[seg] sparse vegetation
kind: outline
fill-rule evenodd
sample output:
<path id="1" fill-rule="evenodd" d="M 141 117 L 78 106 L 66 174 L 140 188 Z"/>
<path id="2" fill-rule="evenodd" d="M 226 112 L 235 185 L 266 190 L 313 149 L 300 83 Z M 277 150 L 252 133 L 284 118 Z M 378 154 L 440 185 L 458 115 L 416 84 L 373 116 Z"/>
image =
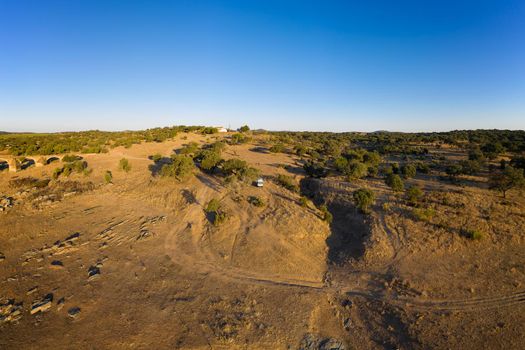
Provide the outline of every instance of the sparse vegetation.
<path id="1" fill-rule="evenodd" d="M 264 202 L 260 197 L 256 196 L 249 196 L 248 198 L 248 202 L 253 205 L 257 207 L 262 207 L 266 204 Z"/>
<path id="2" fill-rule="evenodd" d="M 420 221 L 426 222 L 430 222 L 433 217 L 434 217 L 436 212 L 433 208 L 413 208 L 412 212 L 415 218 Z"/>
<path id="3" fill-rule="evenodd" d="M 119 169 L 125 172 L 129 172 L 131 169 L 131 165 L 128 160 L 129 159 L 123 158 L 119 161 Z"/>
<path id="4" fill-rule="evenodd" d="M 279 185 L 293 192 L 298 192 L 299 190 L 298 186 L 295 182 L 293 178 L 289 176 L 281 174 L 279 174 L 276 180 Z"/>
<path id="5" fill-rule="evenodd" d="M 409 205 L 414 206 L 418 205 L 420 201 L 423 196 L 423 191 L 417 186 L 412 186 L 406 191 L 406 195 L 407 201 Z"/>
<path id="6" fill-rule="evenodd" d="M 322 219 L 328 223 L 329 224 L 331 224 L 333 221 L 333 216 L 328 209 L 328 207 L 324 204 L 320 206 L 319 209 L 321 211 Z"/>
<path id="7" fill-rule="evenodd" d="M 479 240 L 483 238 L 483 234 L 480 230 L 474 229 L 464 229 L 466 230 L 462 230 L 462 235 L 463 235 L 469 239 L 474 240 Z"/>
<path id="8" fill-rule="evenodd" d="M 112 183 L 113 175 L 112 177 L 112 172 L 108 170 L 106 170 L 104 174 L 104 180 L 106 184 L 108 184 Z"/>

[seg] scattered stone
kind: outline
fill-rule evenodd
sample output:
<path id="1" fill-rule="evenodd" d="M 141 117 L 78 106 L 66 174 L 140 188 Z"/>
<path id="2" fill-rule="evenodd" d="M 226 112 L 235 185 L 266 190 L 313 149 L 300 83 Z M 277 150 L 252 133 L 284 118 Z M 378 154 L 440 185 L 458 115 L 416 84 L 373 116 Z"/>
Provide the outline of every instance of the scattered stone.
<path id="1" fill-rule="evenodd" d="M 49 292 L 42 300 L 34 302 L 31 307 L 30 314 L 35 314 L 35 313 L 48 311 L 51 308 L 53 299 L 53 294 Z"/>
<path id="2" fill-rule="evenodd" d="M 299 350 L 347 350 L 343 342 L 333 338 L 322 338 L 316 335 L 308 333 L 303 338 L 299 346 Z"/>
<path id="3" fill-rule="evenodd" d="M 65 297 L 60 298 L 57 302 L 57 310 L 60 311 L 63 307 L 65 303 Z"/>
<path id="4" fill-rule="evenodd" d="M 37 286 L 30 288 L 26 293 L 26 295 L 30 295 L 37 291 L 38 291 L 38 286 Z"/>
<path id="5" fill-rule="evenodd" d="M 68 316 L 72 318 L 76 318 L 80 313 L 81 309 L 78 307 L 73 307 L 68 310 Z"/>
<path id="6" fill-rule="evenodd" d="M 88 269 L 88 278 L 89 280 L 93 279 L 98 276 L 100 275 L 100 268 L 96 266 L 90 266 Z"/>
<path id="7" fill-rule="evenodd" d="M 354 303 L 350 300 L 348 299 L 344 299 L 346 300 L 343 300 L 341 304 L 344 308 L 348 310 L 348 309 L 352 308 L 353 304 Z"/>
<path id="8" fill-rule="evenodd" d="M 2 323 L 15 322 L 19 320 L 22 316 L 22 302 L 17 303 L 14 299 L 10 299 L 5 302 L 0 302 L 0 324 Z"/>
<path id="9" fill-rule="evenodd" d="M 51 268 L 54 269 L 60 269 L 64 268 L 64 266 L 62 262 L 58 260 L 53 260 L 51 263 Z"/>

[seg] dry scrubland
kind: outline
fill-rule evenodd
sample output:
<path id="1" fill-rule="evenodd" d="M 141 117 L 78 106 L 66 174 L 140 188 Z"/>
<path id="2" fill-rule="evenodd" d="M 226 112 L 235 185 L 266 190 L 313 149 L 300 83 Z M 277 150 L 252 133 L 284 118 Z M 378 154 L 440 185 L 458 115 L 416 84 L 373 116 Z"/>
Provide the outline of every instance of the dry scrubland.
<path id="1" fill-rule="evenodd" d="M 518 185 L 504 194 L 489 189 L 489 177 L 502 173 L 500 161 L 511 156 L 501 151 L 473 171 L 455 171 L 452 165 L 440 166 L 445 162 L 461 162 L 469 157 L 467 144 L 438 142 L 411 145 L 422 152 L 381 152 L 380 157 L 353 153 L 358 141 L 318 154 L 309 151 L 309 144 L 275 134 L 245 132 L 246 140 L 227 134 L 204 134 L 188 132 L 157 142 L 132 143 L 109 149 L 107 153 L 78 153 L 86 163 L 68 175 L 55 173 L 68 162 L 56 161 L 42 167 L 30 166 L 15 173 L 5 170 L 0 173 L 0 308 L 0 349 L 67 349 L 76 348 L 105 349 L 444 349 L 519 349 L 525 342 L 525 202 Z M 198 166 L 206 163 L 191 143 L 205 148 L 218 141 L 225 141 L 219 158 L 246 160 L 247 167 L 228 172 L 223 161 L 205 171 L 191 162 L 189 176 L 169 167 L 174 151 L 173 163 L 193 155 Z M 368 191 L 361 192 L 364 205 L 358 210 L 354 193 L 359 189 L 370 189 L 375 197 L 367 202 Z M 256 169 L 266 179 L 263 189 L 252 185 Z M 394 191 L 396 181 L 391 173 L 399 172 L 404 190 Z M 357 162 L 344 163 L 360 156 L 368 168 L 361 169 Z M 315 167 L 319 164 L 331 167 L 328 176 Z M 418 164 L 415 176 L 405 164 Z"/>

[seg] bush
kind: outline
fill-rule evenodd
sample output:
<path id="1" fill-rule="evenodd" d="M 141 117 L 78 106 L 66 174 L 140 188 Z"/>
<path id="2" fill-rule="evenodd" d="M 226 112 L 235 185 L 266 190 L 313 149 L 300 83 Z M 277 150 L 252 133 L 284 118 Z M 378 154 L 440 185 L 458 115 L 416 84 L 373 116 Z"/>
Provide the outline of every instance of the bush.
<path id="1" fill-rule="evenodd" d="M 353 194 L 354 204 L 355 202 L 356 207 L 360 209 L 363 213 L 368 213 L 370 209 L 370 206 L 374 204 L 375 202 L 375 195 L 371 190 L 363 188 L 356 190 Z"/>
<path id="2" fill-rule="evenodd" d="M 186 155 L 192 155 L 196 154 L 199 150 L 199 144 L 195 142 L 190 142 L 190 143 L 184 146 L 179 150 L 179 154 Z"/>
<path id="3" fill-rule="evenodd" d="M 230 143 L 234 145 L 236 144 L 240 144 L 245 143 L 249 141 L 249 138 L 244 134 L 238 133 L 231 135 Z"/>
<path id="4" fill-rule="evenodd" d="M 157 154 L 152 155 L 150 158 L 156 163 L 162 159 L 162 155 L 157 153 Z"/>
<path id="5" fill-rule="evenodd" d="M 323 220 L 327 222 L 329 224 L 331 224 L 333 220 L 333 216 L 329 211 L 326 205 L 323 205 L 319 208 L 321 212 Z"/>
<path id="6" fill-rule="evenodd" d="M 55 168 L 54 172 L 53 170 L 52 178 L 56 180 L 57 180 L 62 173 L 63 169 L 64 168 Z"/>
<path id="7" fill-rule="evenodd" d="M 299 189 L 293 178 L 289 176 L 281 174 L 279 174 L 277 178 L 277 183 L 283 187 L 293 192 L 297 192 L 300 190 Z"/>
<path id="8" fill-rule="evenodd" d="M 405 178 L 411 178 L 415 177 L 416 173 L 416 166 L 415 166 L 412 164 L 406 164 L 401 167 L 401 172 Z"/>
<path id="9" fill-rule="evenodd" d="M 85 161 L 81 160 L 77 160 L 75 161 L 66 163 L 62 168 L 56 168 L 54 171 L 52 176 L 55 180 L 62 176 L 68 177 L 70 174 L 74 172 L 79 173 L 86 173 L 88 165 L 89 164 Z"/>
<path id="10" fill-rule="evenodd" d="M 393 191 L 398 192 L 402 192 L 404 189 L 404 185 L 403 181 L 399 175 L 393 173 L 388 175 L 387 176 L 385 180 L 386 183 Z"/>
<path id="11" fill-rule="evenodd" d="M 329 174 L 323 165 L 319 163 L 311 161 L 308 161 L 307 163 L 303 165 L 303 168 L 308 176 L 316 178 L 320 178 L 325 177 Z"/>
<path id="12" fill-rule="evenodd" d="M 250 129 L 248 125 L 243 125 L 245 126 L 241 126 L 239 129 L 240 132 L 245 133 L 243 132 L 248 132 Z"/>
<path id="13" fill-rule="evenodd" d="M 308 205 L 309 201 L 307 197 L 303 196 L 301 196 L 299 202 L 302 207 L 308 207 Z"/>
<path id="14" fill-rule="evenodd" d="M 417 165 L 417 171 L 424 174 L 429 174 L 430 172 L 430 166 L 428 164 L 421 162 L 420 161 Z"/>
<path id="15" fill-rule="evenodd" d="M 104 180 L 106 184 L 112 183 L 112 172 L 108 170 L 104 173 Z"/>
<path id="16" fill-rule="evenodd" d="M 414 208 L 412 212 L 415 218 L 420 221 L 429 222 L 435 215 L 435 210 L 432 208 Z"/>
<path id="17" fill-rule="evenodd" d="M 248 197 L 248 202 L 253 205 L 257 207 L 263 207 L 265 204 L 263 200 L 259 197 L 255 196 L 252 196 Z"/>
<path id="18" fill-rule="evenodd" d="M 418 187 L 416 186 L 412 186 L 406 191 L 407 200 L 409 204 L 414 206 L 418 204 L 423 195 L 423 191 Z"/>
<path id="19" fill-rule="evenodd" d="M 207 213 L 216 212 L 218 211 L 220 207 L 220 203 L 218 199 L 214 198 L 208 202 L 208 203 L 205 210 Z"/>
<path id="20" fill-rule="evenodd" d="M 283 144 L 279 143 L 274 145 L 269 148 L 269 151 L 273 153 L 284 153 L 285 149 L 285 146 Z"/>
<path id="21" fill-rule="evenodd" d="M 75 155 L 65 155 L 62 159 L 62 161 L 67 163 L 72 162 L 74 162 L 83 159 L 81 156 Z"/>
<path id="22" fill-rule="evenodd" d="M 212 198 L 208 203 L 205 209 L 205 211 L 209 216 L 210 219 L 215 226 L 217 226 L 226 220 L 227 215 L 226 214 L 226 213 L 221 210 L 220 206 L 220 202 L 216 198 Z"/>
<path id="23" fill-rule="evenodd" d="M 349 179 L 359 179 L 364 177 L 368 175 L 369 168 L 368 168 L 367 164 L 355 161 L 351 161 L 349 165 L 349 170 L 348 175 Z"/>
<path id="24" fill-rule="evenodd" d="M 123 158 L 119 161 L 119 169 L 124 170 L 122 171 L 129 172 L 131 169 L 131 165 L 128 160 L 129 159 Z"/>
<path id="25" fill-rule="evenodd" d="M 472 240 L 479 240 L 483 238 L 483 235 L 481 231 L 476 229 L 465 229 L 467 230 L 462 230 L 462 234 L 466 237 Z"/>
<path id="26" fill-rule="evenodd" d="M 173 177 L 180 181 L 182 181 L 189 177 L 193 173 L 194 165 L 193 160 L 187 156 L 181 155 L 171 155 L 172 163 L 163 165 L 160 171 L 160 175 L 164 177 Z"/>

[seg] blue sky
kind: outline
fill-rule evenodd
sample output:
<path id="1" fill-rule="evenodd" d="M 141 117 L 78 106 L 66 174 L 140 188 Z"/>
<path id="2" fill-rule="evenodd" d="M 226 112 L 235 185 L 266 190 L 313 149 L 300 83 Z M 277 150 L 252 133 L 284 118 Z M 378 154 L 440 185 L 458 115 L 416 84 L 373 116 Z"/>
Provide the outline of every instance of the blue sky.
<path id="1" fill-rule="evenodd" d="M 111 130 L 136 129 L 179 124 L 239 126 L 247 122 L 252 128 L 282 130 L 372 131 L 377 130 L 422 131 L 486 128 L 525 129 L 525 2 L 520 0 L 362 1 L 201 1 L 75 0 L 51 1 L 0 0 L 0 130 L 16 131 Z"/>

